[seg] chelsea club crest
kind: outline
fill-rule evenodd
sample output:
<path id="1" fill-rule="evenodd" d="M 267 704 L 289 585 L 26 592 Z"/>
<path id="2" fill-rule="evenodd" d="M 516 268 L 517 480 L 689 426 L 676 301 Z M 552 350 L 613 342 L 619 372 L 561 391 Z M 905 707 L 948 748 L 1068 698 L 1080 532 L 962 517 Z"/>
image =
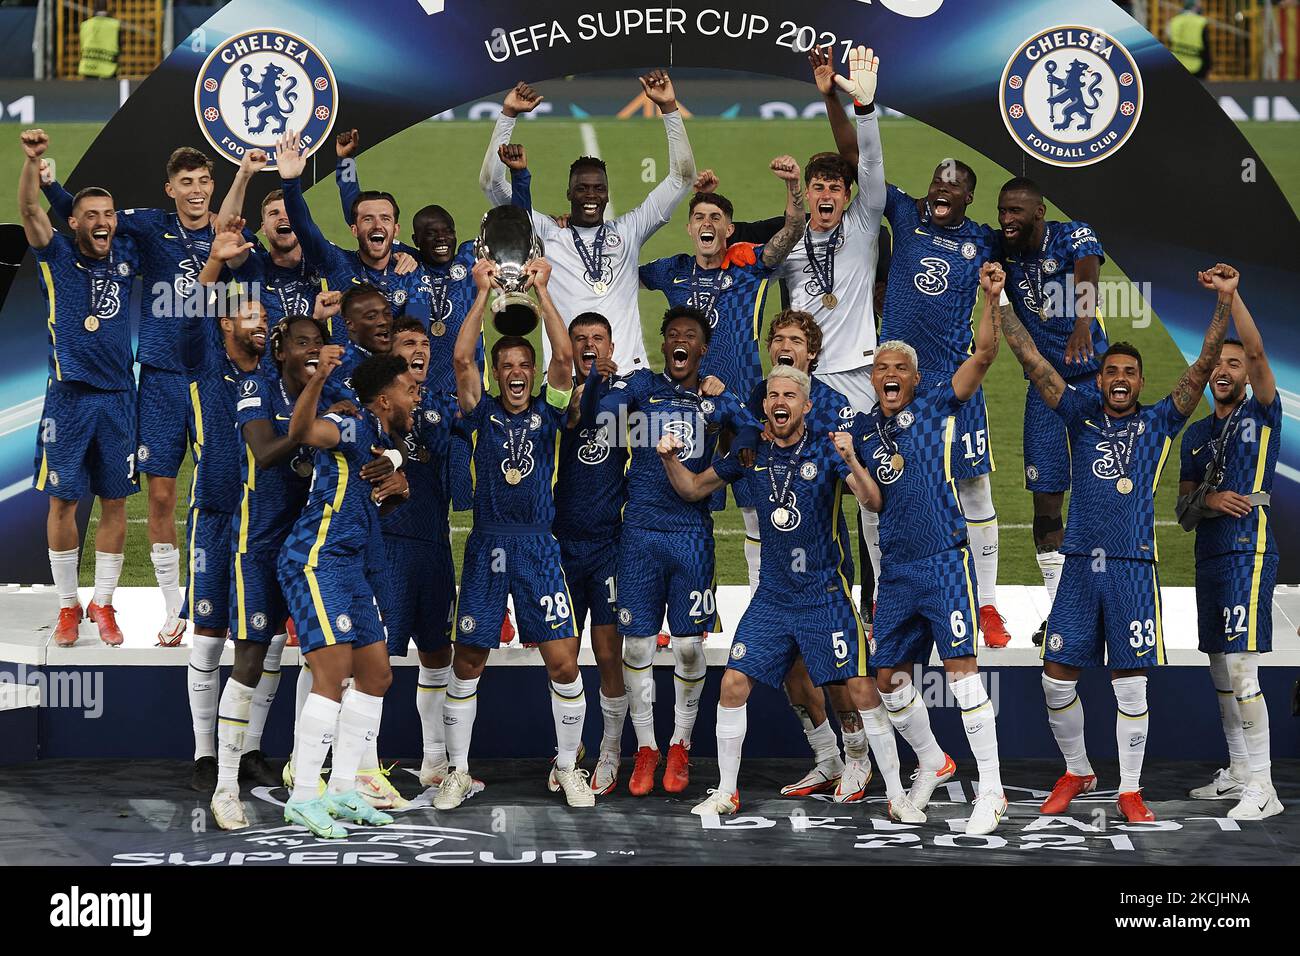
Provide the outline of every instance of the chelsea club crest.
<path id="1" fill-rule="evenodd" d="M 274 144 L 287 129 L 300 130 L 304 152 L 308 156 L 328 140 L 338 108 L 338 88 L 330 65 L 315 47 L 296 35 L 276 29 L 246 31 L 228 39 L 211 52 L 200 71 L 195 86 L 195 108 L 198 121 L 212 147 L 236 165 L 249 149 L 263 149 L 270 158 L 269 168 L 275 168 Z"/>
<path id="2" fill-rule="evenodd" d="M 1006 65 L 1000 85 L 1000 109 L 1008 130 L 1025 151 L 1049 164 L 1065 167 L 1086 166 L 1103 160 L 1121 148 L 1138 124 L 1143 104 L 1142 78 L 1132 54 L 1113 37 L 1090 27 L 1063 25 L 1043 30 L 1021 43 Z"/>

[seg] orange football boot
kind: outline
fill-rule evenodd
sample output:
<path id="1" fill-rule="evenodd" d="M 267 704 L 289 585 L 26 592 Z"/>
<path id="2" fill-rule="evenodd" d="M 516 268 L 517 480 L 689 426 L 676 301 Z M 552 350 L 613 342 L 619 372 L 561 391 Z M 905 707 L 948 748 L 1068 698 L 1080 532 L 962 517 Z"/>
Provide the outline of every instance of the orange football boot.
<path id="1" fill-rule="evenodd" d="M 635 796 L 645 796 L 654 789 L 654 778 L 655 772 L 660 762 L 660 751 L 644 746 L 638 749 L 635 759 L 634 768 L 628 785 L 629 793 Z"/>
<path id="2" fill-rule="evenodd" d="M 1096 775 L 1079 776 L 1066 772 L 1055 784 L 1050 795 L 1040 806 L 1040 813 L 1046 815 L 1058 815 L 1066 813 L 1073 798 L 1093 791 L 1096 787 Z"/>
<path id="3" fill-rule="evenodd" d="M 104 643 L 110 646 L 120 646 L 124 642 L 124 637 L 115 619 L 115 611 L 112 605 L 99 605 L 92 601 L 87 608 L 87 617 L 97 625 L 100 638 Z"/>
<path id="4" fill-rule="evenodd" d="M 1011 637 L 1006 629 L 1004 621 L 994 605 L 985 605 L 980 608 L 980 618 L 979 625 L 982 633 L 985 646 L 992 648 L 1002 648 L 1009 644 Z"/>
<path id="5" fill-rule="evenodd" d="M 663 778 L 663 788 L 670 793 L 679 793 L 685 790 L 689 783 L 689 753 L 687 747 L 679 742 L 671 744 L 667 757 L 666 766 Z"/>
<path id="6" fill-rule="evenodd" d="M 1144 822 L 1154 822 L 1156 818 L 1153 812 L 1145 805 L 1140 791 L 1121 792 L 1116 803 L 1120 814 L 1124 816 L 1129 823 Z"/>
<path id="7" fill-rule="evenodd" d="M 72 647 L 78 639 L 78 628 L 83 615 L 82 607 L 78 604 L 71 607 L 64 607 L 60 609 L 53 635 L 54 645 L 60 647 Z"/>

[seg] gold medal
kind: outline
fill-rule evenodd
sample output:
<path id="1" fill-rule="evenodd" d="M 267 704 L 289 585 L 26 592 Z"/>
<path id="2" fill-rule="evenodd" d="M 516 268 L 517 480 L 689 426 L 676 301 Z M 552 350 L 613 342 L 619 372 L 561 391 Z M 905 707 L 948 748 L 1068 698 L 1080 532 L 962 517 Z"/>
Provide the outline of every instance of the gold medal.
<path id="1" fill-rule="evenodd" d="M 772 521 L 777 528 L 784 528 L 788 521 L 790 516 L 788 509 L 780 507 L 773 511 L 772 516 Z"/>
<path id="2" fill-rule="evenodd" d="M 86 331 L 92 333 L 98 330 L 100 326 L 100 321 L 98 317 L 94 315 L 90 315 L 85 318 L 83 325 Z"/>
<path id="3" fill-rule="evenodd" d="M 598 296 L 602 296 L 606 295 L 609 289 L 608 285 L 604 280 L 599 280 L 593 283 L 593 290 Z"/>
<path id="4" fill-rule="evenodd" d="M 521 481 L 523 476 L 520 470 L 512 467 L 505 472 L 505 479 L 508 484 L 512 486 L 518 485 Z"/>
<path id="5" fill-rule="evenodd" d="M 1127 495 L 1131 493 L 1133 489 L 1133 483 L 1131 479 L 1125 476 L 1118 479 L 1116 483 L 1116 488 L 1119 493 L 1123 495 Z"/>
<path id="6" fill-rule="evenodd" d="M 828 309 L 833 309 L 838 305 L 838 300 L 833 292 L 826 292 L 822 297 L 822 304 Z"/>
<path id="7" fill-rule="evenodd" d="M 903 456 L 899 453 L 894 453 L 889 460 L 889 465 L 892 471 L 896 472 L 900 472 L 904 469 L 905 461 Z"/>
<path id="8" fill-rule="evenodd" d="M 441 320 L 437 320 L 430 323 L 429 330 L 430 335 L 434 337 L 440 337 L 445 335 L 447 330 L 446 323 Z"/>

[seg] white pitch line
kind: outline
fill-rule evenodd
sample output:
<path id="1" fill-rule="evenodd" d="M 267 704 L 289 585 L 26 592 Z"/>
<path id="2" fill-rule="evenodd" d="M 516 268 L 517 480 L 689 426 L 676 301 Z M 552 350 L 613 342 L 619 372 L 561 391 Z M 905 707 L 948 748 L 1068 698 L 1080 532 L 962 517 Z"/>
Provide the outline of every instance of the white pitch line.
<path id="1" fill-rule="evenodd" d="M 593 124 L 584 122 L 579 125 L 582 139 L 584 154 L 597 158 L 602 158 L 598 141 Z M 612 201 L 607 201 L 605 212 L 606 221 L 616 218 L 616 213 Z"/>

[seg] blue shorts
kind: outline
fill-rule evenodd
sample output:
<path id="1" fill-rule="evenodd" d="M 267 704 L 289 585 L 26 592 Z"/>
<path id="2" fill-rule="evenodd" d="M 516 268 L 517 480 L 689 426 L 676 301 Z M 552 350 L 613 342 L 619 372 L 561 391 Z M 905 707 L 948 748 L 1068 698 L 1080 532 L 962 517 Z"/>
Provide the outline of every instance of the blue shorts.
<path id="1" fill-rule="evenodd" d="M 334 644 L 351 643 L 355 649 L 388 639 L 362 555 L 326 557 L 314 567 L 306 566 L 282 556 L 277 565 L 278 575 L 303 655 Z"/>
<path id="2" fill-rule="evenodd" d="M 110 392 L 70 388 L 53 382 L 47 391 L 38 433 L 34 464 L 33 487 L 59 499 L 77 501 L 89 494 L 109 500 L 124 498 L 140 490 L 135 467 L 134 391 L 127 390 Z"/>
<path id="3" fill-rule="evenodd" d="M 1069 444 L 1065 426 L 1061 418 L 1045 404 L 1037 389 L 1030 384 L 1027 388 L 1023 432 L 1023 445 L 1026 489 L 1032 492 L 1047 493 L 1062 493 L 1070 489 L 1071 480 Z M 1090 374 L 1066 381 L 1086 396 L 1101 401 L 1094 375 Z"/>
<path id="4" fill-rule="evenodd" d="M 169 478 L 175 478 L 187 451 L 188 431 L 189 380 L 186 374 L 141 366 L 137 406 L 137 466 L 142 473 Z"/>
<path id="5" fill-rule="evenodd" d="M 1205 653 L 1271 652 L 1273 595 L 1279 560 L 1278 555 L 1237 552 L 1217 556 L 1197 563 L 1195 576 L 1200 650 Z"/>
<path id="6" fill-rule="evenodd" d="M 760 587 L 751 600 L 739 623 L 731 646 L 728 667 L 775 688 L 781 687 L 796 658 L 802 656 L 813 683 L 818 686 L 867 675 L 868 655 L 866 633 L 852 601 L 841 589 L 827 593 L 813 602 L 784 593 L 764 590 Z"/>
<path id="7" fill-rule="evenodd" d="M 232 551 L 231 547 L 232 515 L 228 512 L 204 510 L 192 506 L 187 517 L 186 532 L 188 574 L 185 600 L 180 616 L 192 621 L 196 627 L 219 629 L 224 632 L 230 625 L 229 599 L 231 588 Z"/>
<path id="8" fill-rule="evenodd" d="M 1066 558 L 1047 624 L 1047 636 L 1040 654 L 1044 660 L 1078 668 L 1107 666 L 1113 670 L 1139 669 L 1166 663 L 1162 630 L 1158 572 L 1155 562 L 1120 558 L 1101 559 L 1090 556 L 1069 554 Z"/>
<path id="9" fill-rule="evenodd" d="M 978 616 L 973 558 L 967 546 L 949 549 L 911 562 L 882 561 L 872 633 L 874 648 L 871 664 L 877 668 L 896 668 L 903 665 L 929 662 L 932 644 L 937 647 L 941 661 L 976 655 Z"/>
<path id="10" fill-rule="evenodd" d="M 963 404 L 957 413 L 950 456 L 953 480 L 967 480 L 991 473 L 995 469 L 984 393 L 981 386 L 970 400 Z M 918 397 L 924 395 L 930 390 L 951 380 L 951 373 L 945 374 L 924 369 L 920 385 L 917 390 Z"/>
<path id="11" fill-rule="evenodd" d="M 564 574 L 570 590 L 575 627 L 580 634 L 590 611 L 592 627 L 615 625 L 617 621 L 617 597 L 616 578 L 618 541 L 617 534 L 612 539 L 598 540 L 560 539 L 559 543 Z"/>
<path id="12" fill-rule="evenodd" d="M 450 437 L 448 472 L 448 487 L 452 511 L 464 511 L 473 509 L 473 475 L 471 463 L 473 452 L 473 448 L 470 438 L 458 430 L 452 430 Z"/>
<path id="13" fill-rule="evenodd" d="M 676 531 L 658 531 L 624 525 L 620 535 L 617 566 L 619 631 L 621 635 L 644 637 L 658 634 L 667 610 L 668 631 L 674 636 L 692 636 L 721 630 L 716 604 L 714 565 L 714 540 L 711 534 Z"/>
<path id="14" fill-rule="evenodd" d="M 431 653 L 450 646 L 456 589 L 454 565 L 449 540 L 433 541 L 385 535 L 384 542 L 388 566 L 388 583 L 381 607 L 388 632 L 389 656 L 404 657 L 408 651 L 410 639 L 414 637 L 418 652 Z"/>
<path id="15" fill-rule="evenodd" d="M 284 633 L 288 610 L 277 572 L 278 551 L 270 550 L 234 554 L 231 581 L 230 608 L 230 634 L 233 639 L 268 645 L 274 635 Z"/>
<path id="16" fill-rule="evenodd" d="M 460 588 L 455 611 L 455 642 L 474 647 L 494 649 L 499 646 L 501 625 L 506 613 L 508 596 L 513 598 L 519 636 L 523 643 L 538 643 L 558 639 L 577 638 L 569 593 L 562 565 L 559 544 L 550 533 L 503 534 L 486 532 L 475 528 L 466 541 Z"/>

